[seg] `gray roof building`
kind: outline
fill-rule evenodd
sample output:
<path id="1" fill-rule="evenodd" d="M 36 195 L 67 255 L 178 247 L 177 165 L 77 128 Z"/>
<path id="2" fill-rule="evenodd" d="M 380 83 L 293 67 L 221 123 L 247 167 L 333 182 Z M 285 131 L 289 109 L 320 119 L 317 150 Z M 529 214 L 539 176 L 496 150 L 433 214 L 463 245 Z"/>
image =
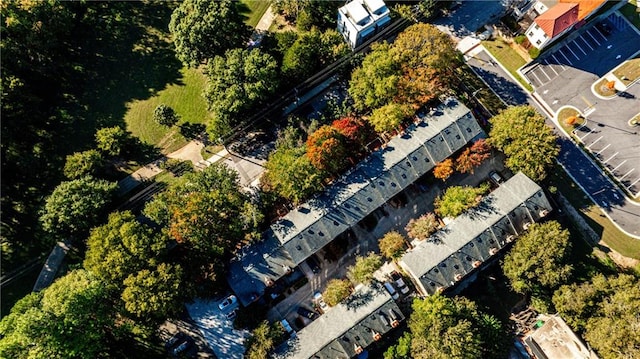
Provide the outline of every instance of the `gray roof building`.
<path id="1" fill-rule="evenodd" d="M 418 114 L 418 119 L 401 134 L 391 139 L 384 148 L 376 151 L 318 195 L 282 217 L 266 231 L 264 242 L 246 249 L 239 258 L 231 262 L 228 282 L 242 303 L 246 304 L 264 292 L 266 282 L 275 281 L 375 210 L 433 168 L 436 163 L 445 159 L 463 147 L 470 141 L 485 135 L 468 108 L 455 99 L 449 98 L 431 112 Z"/>
<path id="2" fill-rule="evenodd" d="M 427 295 L 442 291 L 457 284 L 494 256 L 510 242 L 527 229 L 530 224 L 544 218 L 552 208 L 542 190 L 538 185 L 522 173 L 518 173 L 484 198 L 478 206 L 459 216 L 455 220 L 407 253 L 401 259 L 399 264 L 410 276 L 422 294 Z"/>
<path id="3" fill-rule="evenodd" d="M 548 316 L 541 315 L 539 319 L 545 323 L 543 324 L 524 339 L 524 343 L 526 344 L 537 359 L 569 358 L 582 359 L 598 359 L 597 355 L 585 345 L 564 321 L 562 318 L 556 315 Z"/>
<path id="4" fill-rule="evenodd" d="M 330 309 L 324 314 L 301 330 L 293 337 L 276 350 L 272 357 L 278 359 L 304 359 L 308 358 L 325 359 L 351 358 L 358 354 L 373 342 L 381 339 L 388 332 L 397 326 L 405 317 L 384 287 L 377 282 L 369 286 L 360 286 L 355 293 L 344 302 Z"/>

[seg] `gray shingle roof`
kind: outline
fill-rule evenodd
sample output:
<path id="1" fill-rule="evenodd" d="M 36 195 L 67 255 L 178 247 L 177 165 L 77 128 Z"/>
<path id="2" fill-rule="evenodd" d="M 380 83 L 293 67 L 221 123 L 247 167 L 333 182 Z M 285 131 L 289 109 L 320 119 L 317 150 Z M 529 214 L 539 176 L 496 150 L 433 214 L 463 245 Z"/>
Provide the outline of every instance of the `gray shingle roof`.
<path id="1" fill-rule="evenodd" d="M 434 167 L 435 163 L 444 160 L 471 140 L 484 134 L 469 109 L 454 99 L 449 99 L 430 114 L 421 114 L 419 122 L 409 127 L 402 135 L 394 137 L 383 149 L 376 151 L 315 198 L 293 210 L 270 227 L 269 231 L 279 240 L 297 265 L 349 228 L 358 222 Z"/>
<path id="2" fill-rule="evenodd" d="M 327 358 L 352 358 L 355 354 L 355 343 L 364 348 L 374 342 L 373 334 L 377 333 L 383 335 L 392 329 L 392 314 L 398 322 L 404 320 L 404 316 L 387 291 L 379 283 L 375 283 L 370 286 L 364 286 L 360 288 L 346 301 L 330 309 L 326 313 L 298 332 L 296 336 L 285 343 L 277 349 L 273 357 L 278 359 Z"/>
<path id="3" fill-rule="evenodd" d="M 540 219 L 544 216 L 543 210 L 551 211 L 551 207 L 540 187 L 522 173 L 518 173 L 482 200 L 479 206 L 459 216 L 455 220 L 407 253 L 402 257 L 400 263 L 414 278 L 419 280 L 430 295 L 440 288 L 444 289 L 453 285 L 495 254 L 514 238 L 523 231 L 526 224 Z"/>

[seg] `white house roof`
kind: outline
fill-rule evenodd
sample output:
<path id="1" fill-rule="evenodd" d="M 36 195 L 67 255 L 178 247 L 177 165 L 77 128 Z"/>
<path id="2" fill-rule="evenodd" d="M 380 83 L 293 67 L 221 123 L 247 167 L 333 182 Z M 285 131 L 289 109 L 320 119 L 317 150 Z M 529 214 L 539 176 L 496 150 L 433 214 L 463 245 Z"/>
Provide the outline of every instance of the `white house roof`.
<path id="1" fill-rule="evenodd" d="M 362 22 L 368 18 L 369 14 L 360 2 L 356 1 L 352 1 L 345 5 L 346 12 L 351 19 L 357 24 L 362 25 L 361 21 Z"/>
<path id="2" fill-rule="evenodd" d="M 364 0 L 365 7 L 366 6 L 369 10 L 371 13 L 379 14 L 381 9 L 382 11 L 386 6 L 383 0 Z"/>

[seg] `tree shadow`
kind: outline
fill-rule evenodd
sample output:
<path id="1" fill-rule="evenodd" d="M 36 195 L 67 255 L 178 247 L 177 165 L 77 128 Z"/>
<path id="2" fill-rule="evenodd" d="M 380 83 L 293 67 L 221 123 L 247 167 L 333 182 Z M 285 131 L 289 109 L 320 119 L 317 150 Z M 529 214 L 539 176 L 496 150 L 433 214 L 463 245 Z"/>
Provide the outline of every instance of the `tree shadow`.
<path id="1" fill-rule="evenodd" d="M 179 131 L 181 135 L 190 140 L 197 139 L 201 139 L 206 128 L 205 124 L 198 124 L 186 122 L 179 125 Z"/>

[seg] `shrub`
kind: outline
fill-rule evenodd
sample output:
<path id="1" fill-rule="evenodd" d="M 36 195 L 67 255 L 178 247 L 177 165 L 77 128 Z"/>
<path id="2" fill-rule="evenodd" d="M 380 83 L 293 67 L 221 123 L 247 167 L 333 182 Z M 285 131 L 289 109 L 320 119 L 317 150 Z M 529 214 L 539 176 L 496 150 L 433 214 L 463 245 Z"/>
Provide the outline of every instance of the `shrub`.
<path id="1" fill-rule="evenodd" d="M 528 51 L 529 55 L 532 59 L 536 59 L 539 55 L 540 54 L 540 50 L 534 47 L 531 47 Z"/>
<path id="2" fill-rule="evenodd" d="M 524 35 L 519 35 L 514 38 L 514 40 L 515 42 L 520 45 L 526 40 L 526 36 Z"/>
<path id="3" fill-rule="evenodd" d="M 153 120 L 157 123 L 164 126 L 170 127 L 176 124 L 178 120 L 178 118 L 174 110 L 170 107 L 164 104 L 159 104 L 155 109 L 153 115 Z"/>
<path id="4" fill-rule="evenodd" d="M 352 282 L 357 283 L 361 283 L 366 284 L 370 283 L 373 278 L 373 273 L 381 267 L 383 263 L 382 258 L 378 255 L 374 253 L 369 253 L 366 257 L 358 256 L 354 265 L 349 267 L 347 275 Z"/>
<path id="5" fill-rule="evenodd" d="M 423 240 L 429 237 L 433 233 L 434 233 L 438 226 L 438 222 L 436 216 L 432 213 L 428 213 L 423 215 L 416 219 L 411 219 L 405 228 L 409 236 L 419 240 Z"/>
<path id="6" fill-rule="evenodd" d="M 326 303 L 331 306 L 334 306 L 338 304 L 348 297 L 351 293 L 351 284 L 348 280 L 344 279 L 333 279 L 329 281 L 322 295 Z"/>

